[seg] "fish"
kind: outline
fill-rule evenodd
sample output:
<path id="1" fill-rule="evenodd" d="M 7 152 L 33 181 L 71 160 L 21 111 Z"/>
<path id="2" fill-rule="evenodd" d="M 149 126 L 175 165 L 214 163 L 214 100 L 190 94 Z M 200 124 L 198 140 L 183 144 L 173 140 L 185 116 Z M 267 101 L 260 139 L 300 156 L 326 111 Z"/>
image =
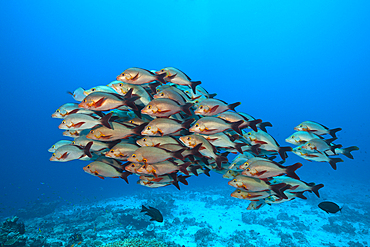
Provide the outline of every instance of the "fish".
<path id="1" fill-rule="evenodd" d="M 84 147 L 90 142 L 94 142 L 93 143 L 90 149 L 90 150 L 95 152 L 104 151 L 111 148 L 121 141 L 122 140 L 118 140 L 110 142 L 103 142 L 95 140 L 88 139 L 86 136 L 80 136 L 74 139 L 71 144 L 79 146 Z"/>
<path id="2" fill-rule="evenodd" d="M 179 166 L 176 162 L 165 161 L 161 161 L 163 162 L 158 162 L 154 164 L 145 164 L 138 169 L 137 172 L 139 173 L 148 175 L 152 175 L 157 178 L 159 176 L 174 173 L 178 171 L 180 171 L 187 175 L 189 175 L 188 171 L 185 169 L 192 163 L 188 162 L 180 164 Z"/>
<path id="3" fill-rule="evenodd" d="M 57 118 L 64 119 L 69 113 L 70 112 L 74 110 L 78 109 L 78 104 L 76 103 L 67 103 L 60 106 L 52 115 L 51 114 L 52 118 Z"/>
<path id="4" fill-rule="evenodd" d="M 244 121 L 233 122 L 235 123 L 229 123 L 222 119 L 215 117 L 203 117 L 196 121 L 196 123 L 188 130 L 191 132 L 202 134 L 206 134 L 208 135 L 215 134 L 231 129 L 242 135 L 242 133 L 239 128 L 240 124 Z"/>
<path id="5" fill-rule="evenodd" d="M 243 135 L 246 138 L 254 145 L 259 145 L 259 148 L 268 151 L 274 151 L 279 153 L 280 157 L 284 160 L 288 157 L 287 156 L 286 152 L 291 151 L 292 151 L 292 147 L 281 147 L 273 137 L 267 133 L 263 131 L 258 130 L 257 132 L 255 131 L 251 131 Z"/>
<path id="6" fill-rule="evenodd" d="M 340 128 L 330 129 L 327 127 L 323 125 L 313 121 L 305 121 L 303 122 L 295 127 L 294 126 L 294 130 L 299 131 L 304 131 L 311 132 L 317 135 L 321 135 L 328 134 L 335 138 L 336 138 L 336 133 L 341 130 L 343 130 Z"/>
<path id="7" fill-rule="evenodd" d="M 217 116 L 218 117 L 226 121 L 234 123 L 235 122 L 242 121 L 242 122 L 239 126 L 240 129 L 243 129 L 249 127 L 255 131 L 259 130 L 257 128 L 258 126 L 261 127 L 262 120 L 260 119 L 254 119 L 250 120 L 242 115 L 238 113 L 234 112 L 227 111 L 222 113 Z M 266 133 L 266 131 L 265 127 L 263 131 L 265 131 Z"/>
<path id="8" fill-rule="evenodd" d="M 286 190 L 294 192 L 300 192 L 309 191 L 314 192 L 317 197 L 320 198 L 319 192 L 320 191 L 318 190 L 325 186 L 323 184 L 307 183 L 303 181 L 293 178 L 286 176 L 277 176 L 268 180 L 269 184 L 274 184 L 285 183 L 291 186 L 291 187 Z"/>
<path id="9" fill-rule="evenodd" d="M 189 86 L 195 94 L 197 85 L 201 84 L 201 81 L 192 81 L 189 76 L 188 77 L 185 73 L 178 69 L 173 67 L 167 67 L 155 72 L 158 75 L 162 75 L 166 76 L 164 78 L 165 81 L 173 83 L 179 85 Z"/>
<path id="10" fill-rule="evenodd" d="M 269 191 L 251 192 L 246 191 L 238 189 L 236 189 L 232 194 L 231 192 L 231 197 L 232 197 L 240 199 L 252 200 L 250 201 L 260 200 L 268 197 L 275 192 Z"/>
<path id="11" fill-rule="evenodd" d="M 334 145 L 336 144 L 331 145 L 331 140 L 325 140 L 318 138 L 314 138 L 301 145 L 302 148 L 309 150 L 314 150 L 320 152 L 324 152 L 329 150 L 335 154 L 335 149 L 340 148 L 343 146 L 340 144 Z"/>
<path id="12" fill-rule="evenodd" d="M 337 164 L 338 162 L 342 162 L 344 161 L 340 158 L 333 158 L 329 157 L 324 153 L 319 152 L 315 150 L 309 150 L 305 149 L 300 146 L 293 148 L 293 153 L 294 153 L 303 158 L 307 160 L 311 160 L 321 162 L 328 162 L 335 171 L 337 168 Z"/>
<path id="13" fill-rule="evenodd" d="M 110 163 L 102 161 L 95 161 L 82 168 L 87 173 L 100 178 L 103 179 L 106 177 L 115 178 L 121 178 L 125 180 L 128 184 L 128 180 L 127 178 L 131 173 L 125 171 L 124 166 L 123 166 L 119 163 L 115 161 Z"/>
<path id="14" fill-rule="evenodd" d="M 243 152 L 242 147 L 247 145 L 249 144 L 243 143 L 239 143 L 234 140 L 229 136 L 222 132 L 220 133 L 219 133 L 211 135 L 200 135 L 203 137 L 213 145 L 213 146 L 223 148 L 229 148 L 236 149 L 238 152 L 243 154 Z"/>
<path id="15" fill-rule="evenodd" d="M 138 95 L 139 97 L 135 102 L 135 104 L 142 105 L 146 105 L 150 102 L 152 98 L 151 96 L 142 86 L 138 85 L 131 84 L 118 81 L 115 82 L 117 83 L 112 83 L 110 86 L 115 92 L 119 94 L 124 96 L 125 95 L 132 89 L 132 94 L 134 95 Z"/>
<path id="16" fill-rule="evenodd" d="M 164 149 L 163 149 L 156 147 L 139 147 L 127 160 L 131 162 L 146 163 L 152 164 L 168 160 L 169 159 L 178 159 L 182 160 L 184 159 L 182 155 L 181 156 L 182 149 L 176 152 L 170 152 Z"/>
<path id="17" fill-rule="evenodd" d="M 92 154 L 90 153 L 90 149 L 93 143 L 94 142 L 89 142 L 86 146 L 82 148 L 82 147 L 75 145 L 64 145 L 55 150 L 50 159 L 50 161 L 55 161 L 64 162 L 77 159 L 80 159 L 87 156 L 87 157 L 91 158 Z"/>
<path id="18" fill-rule="evenodd" d="M 216 154 L 217 153 L 217 149 L 213 146 L 203 137 L 199 135 L 194 134 L 192 135 L 182 136 L 180 137 L 180 141 L 186 146 L 194 149 L 195 148 L 199 149 L 199 153 L 208 158 L 213 159 L 214 159 L 219 169 L 221 169 L 221 164 L 224 162 L 228 162 L 227 158 Z"/>
<path id="19" fill-rule="evenodd" d="M 330 157 L 330 155 L 341 154 L 345 155 L 347 158 L 354 159 L 353 155 L 350 153 L 353 151 L 359 150 L 360 149 L 356 146 L 349 146 L 351 147 L 343 148 L 337 148 L 336 147 L 335 152 L 330 151 L 332 150 L 325 151 L 325 154 L 329 155 Z"/>
<path id="20" fill-rule="evenodd" d="M 71 95 L 72 95 L 75 100 L 78 101 L 82 101 L 84 99 L 86 95 L 84 94 L 85 90 L 81 87 L 77 88 L 76 91 L 75 89 L 73 93 L 71 92 L 66 92 Z"/>
<path id="21" fill-rule="evenodd" d="M 119 143 L 112 147 L 105 155 L 107 157 L 116 159 L 126 161 L 128 157 L 129 157 L 140 147 L 134 144 L 128 143 L 122 142 L 124 143 Z"/>
<path id="22" fill-rule="evenodd" d="M 297 131 L 287 138 L 284 140 L 287 142 L 296 145 L 301 145 L 312 139 L 319 138 L 323 139 L 324 138 L 319 135 L 316 135 L 316 134 L 312 132 L 302 131 Z"/>
<path id="23" fill-rule="evenodd" d="M 131 136 L 136 135 L 140 135 L 140 134 L 142 130 L 146 125 L 146 123 L 143 124 L 134 128 L 130 128 L 123 124 L 117 123 L 118 122 L 113 122 L 112 124 L 112 128 L 108 128 L 104 126 L 97 127 L 90 130 L 90 132 L 85 136 L 88 138 L 93 140 L 112 141 L 121 139 L 125 139 Z"/>
<path id="24" fill-rule="evenodd" d="M 302 163 L 295 163 L 294 165 L 288 166 L 283 166 L 276 162 L 272 161 L 268 159 L 258 157 L 254 157 L 245 162 L 246 166 L 243 171 L 242 174 L 243 175 L 252 177 L 256 177 L 261 179 L 273 177 L 278 176 L 285 174 L 289 177 L 296 178 L 294 179 L 299 179 L 298 175 L 294 172 L 299 168 L 302 167 Z M 238 168 L 242 169 L 241 167 Z"/>
<path id="25" fill-rule="evenodd" d="M 150 221 L 164 222 L 163 221 L 163 217 L 160 211 L 157 209 L 150 206 L 148 207 L 150 208 L 148 208 L 143 205 L 142 206 L 141 212 L 145 212 L 145 215 L 147 215 L 151 217 Z"/>
<path id="26" fill-rule="evenodd" d="M 227 104 L 227 103 L 217 99 L 209 98 L 211 99 L 206 99 L 201 102 L 201 103 L 194 112 L 196 115 L 209 116 L 213 116 L 224 112 L 230 110 L 235 111 L 235 107 L 239 106 L 242 103 L 238 102 L 231 104 Z"/>
<path id="27" fill-rule="evenodd" d="M 71 144 L 73 142 L 69 140 L 61 140 L 57 142 L 48 149 L 48 152 L 54 153 L 58 148 L 62 146 Z"/>
<path id="28" fill-rule="evenodd" d="M 155 137 L 151 137 L 147 136 L 136 141 L 136 143 L 140 146 L 152 146 L 168 144 L 179 144 L 179 141 L 173 137 L 169 136 Z"/>
<path id="29" fill-rule="evenodd" d="M 144 107 L 141 111 L 142 114 L 146 114 L 153 117 L 167 117 L 173 115 L 177 113 L 183 112 L 188 115 L 191 116 L 190 108 L 192 105 L 191 103 L 187 103 L 184 105 L 180 105 L 175 101 L 170 99 L 164 98 L 160 98 L 158 99 L 153 99 L 149 104 Z"/>
<path id="30" fill-rule="evenodd" d="M 255 201 L 251 201 L 248 206 L 247 209 L 248 210 L 258 210 L 265 205 L 266 205 L 265 200 L 257 200 Z"/>
<path id="31" fill-rule="evenodd" d="M 170 99 L 174 101 L 180 105 L 184 105 L 190 100 L 185 98 L 182 93 L 181 95 L 178 91 L 174 90 L 174 87 L 168 87 L 170 88 L 158 89 L 156 94 L 152 97 L 156 99 L 165 98 Z"/>
<path id="32" fill-rule="evenodd" d="M 343 207 L 341 208 L 335 203 L 327 201 L 325 201 L 320 203 L 319 202 L 318 207 L 324 211 L 329 214 L 330 213 L 337 213 L 338 211 L 342 212 L 341 211 Z"/>
<path id="33" fill-rule="evenodd" d="M 123 96 L 115 93 L 97 92 L 92 93 L 85 97 L 82 102 L 78 105 L 81 108 L 97 111 L 105 111 L 115 109 L 122 106 L 127 106 L 136 111 L 138 109 L 136 105 L 133 103 L 140 97 L 138 96 L 132 95 L 132 88 L 127 94 Z"/>
<path id="34" fill-rule="evenodd" d="M 150 83 L 156 81 L 157 81 L 163 84 L 166 84 L 166 82 L 163 78 L 167 75 L 165 74 L 156 74 L 150 71 L 145 69 L 132 67 L 127 69 L 119 75 L 116 78 L 117 81 L 120 81 L 131 84 L 140 85 Z"/>
<path id="35" fill-rule="evenodd" d="M 241 189 L 245 191 L 257 192 L 264 191 L 268 191 L 272 190 L 274 193 L 280 197 L 287 199 L 287 197 L 284 193 L 284 190 L 287 188 L 285 183 L 283 183 L 272 185 L 267 184 L 266 182 L 260 179 L 246 176 L 242 175 L 238 175 L 233 179 L 228 182 L 229 185 L 234 187 L 238 189 Z"/>
<path id="36" fill-rule="evenodd" d="M 79 130 L 90 129 L 95 127 L 99 125 L 102 125 L 106 127 L 111 129 L 112 127 L 109 121 L 112 115 L 112 113 L 110 113 L 101 118 L 97 117 L 94 117 L 90 115 L 75 113 L 76 114 L 71 114 L 66 117 L 61 123 L 59 126 L 59 129 L 70 130 Z"/>
<path id="37" fill-rule="evenodd" d="M 184 122 L 172 119 L 166 118 L 157 118 L 148 123 L 144 129 L 142 130 L 141 135 L 156 136 L 161 136 L 173 134 L 181 130 L 182 129 L 188 129 L 193 121 L 194 121 L 194 119 L 190 119 Z"/>

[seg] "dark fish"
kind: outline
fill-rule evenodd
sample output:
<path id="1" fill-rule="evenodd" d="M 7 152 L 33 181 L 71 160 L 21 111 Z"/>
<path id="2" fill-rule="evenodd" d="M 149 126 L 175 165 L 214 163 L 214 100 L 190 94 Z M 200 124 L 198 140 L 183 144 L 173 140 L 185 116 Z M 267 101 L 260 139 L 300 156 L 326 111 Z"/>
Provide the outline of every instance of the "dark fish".
<path id="1" fill-rule="evenodd" d="M 322 202 L 317 206 L 321 209 L 328 213 L 338 213 L 336 212 L 341 211 L 342 208 L 341 208 L 336 204 L 332 202 Z"/>
<path id="2" fill-rule="evenodd" d="M 163 217 L 160 211 L 159 210 L 149 206 L 149 208 L 147 208 L 143 205 L 142 204 L 142 208 L 141 212 L 146 212 L 145 215 L 147 215 L 151 217 L 150 221 L 164 222 L 163 221 Z"/>

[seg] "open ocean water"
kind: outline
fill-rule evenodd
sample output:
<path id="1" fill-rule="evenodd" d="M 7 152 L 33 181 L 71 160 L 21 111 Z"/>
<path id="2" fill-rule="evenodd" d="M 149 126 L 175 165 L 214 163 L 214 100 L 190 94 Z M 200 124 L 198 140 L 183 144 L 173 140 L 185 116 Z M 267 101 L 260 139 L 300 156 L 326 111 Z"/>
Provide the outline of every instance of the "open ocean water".
<path id="1" fill-rule="evenodd" d="M 368 157 L 370 109 L 370 1 L 212 1 L 208 0 L 136 1 L 1 1 L 0 6 L 0 32 L 1 148 L 0 213 L 1 219 L 0 246 L 50 246 L 101 246 L 118 241 L 115 246 L 356 246 L 369 246 L 370 202 Z M 273 124 L 267 130 L 281 146 L 294 146 L 285 142 L 285 138 L 294 133 L 294 127 L 306 120 L 316 121 L 330 128 L 342 128 L 335 143 L 348 147 L 357 146 L 359 150 L 353 152 L 354 160 L 340 155 L 343 160 L 334 171 L 327 162 L 307 161 L 289 151 L 286 166 L 299 162 L 304 165 L 296 172 L 303 181 L 326 185 L 320 190 L 320 199 L 306 191 L 307 200 L 298 199 L 280 204 L 267 205 L 256 211 L 247 211 L 248 201 L 229 197 L 234 190 L 220 174 L 211 171 L 210 178 L 202 174 L 188 178 L 189 185 L 180 185 L 180 192 L 174 186 L 152 189 L 135 184 L 138 177 L 130 176 L 128 185 L 120 178 L 99 179 L 84 172 L 87 161 L 51 162 L 48 150 L 57 140 L 66 139 L 58 128 L 61 119 L 51 119 L 51 114 L 66 102 L 76 102 L 67 91 L 73 91 L 79 87 L 86 89 L 110 83 L 127 68 L 138 67 L 157 71 L 169 66 L 179 68 L 208 91 L 227 103 L 242 102 L 236 109 Z M 163 213 L 164 223 L 151 222 L 140 213 L 141 205 L 155 206 Z M 321 201 L 332 201 L 343 207 L 341 212 L 328 214 L 317 207 Z M 143 245 L 128 242 L 135 238 L 137 242 L 146 241 Z"/>

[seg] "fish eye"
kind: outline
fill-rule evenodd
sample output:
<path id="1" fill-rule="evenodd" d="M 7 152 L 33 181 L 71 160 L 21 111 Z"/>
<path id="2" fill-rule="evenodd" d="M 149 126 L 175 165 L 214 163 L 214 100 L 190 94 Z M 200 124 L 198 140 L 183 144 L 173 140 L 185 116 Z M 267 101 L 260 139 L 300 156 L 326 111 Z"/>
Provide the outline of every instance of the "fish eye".
<path id="1" fill-rule="evenodd" d="M 148 125 L 147 130 L 150 130 L 152 128 L 149 126 Z"/>
<path id="2" fill-rule="evenodd" d="M 131 167 L 134 167 L 136 165 L 132 164 Z"/>
<path id="3" fill-rule="evenodd" d="M 191 137 L 187 137 L 187 140 L 190 141 L 191 139 Z"/>
<path id="4" fill-rule="evenodd" d="M 143 162 L 146 163 L 147 163 L 147 159 L 143 159 Z"/>
<path id="5" fill-rule="evenodd" d="M 123 87 L 123 83 L 119 83 L 119 87 Z"/>
<path id="6" fill-rule="evenodd" d="M 91 130 L 90 133 L 93 134 L 94 132 L 94 130 Z"/>
<path id="7" fill-rule="evenodd" d="M 156 89 L 157 94 L 159 91 L 160 93 L 160 89 Z"/>
<path id="8" fill-rule="evenodd" d="M 290 138 L 294 139 L 294 136 L 293 136 Z"/>
<path id="9" fill-rule="evenodd" d="M 247 135 L 251 135 L 251 132 L 248 132 Z"/>
<path id="10" fill-rule="evenodd" d="M 67 122 L 64 120 L 63 119 L 62 124 L 65 124 Z"/>
<path id="11" fill-rule="evenodd" d="M 164 95 L 164 93 L 162 93 L 159 95 L 163 97 Z"/>
<path id="12" fill-rule="evenodd" d="M 148 105 L 147 108 L 150 109 L 151 109 L 151 105 Z"/>
<path id="13" fill-rule="evenodd" d="M 161 72 L 165 72 L 165 70 L 163 69 L 161 69 Z"/>
<path id="14" fill-rule="evenodd" d="M 199 126 L 198 122 L 196 125 L 195 123 L 195 127 L 199 127 Z"/>
<path id="15" fill-rule="evenodd" d="M 59 113 L 60 111 L 60 109 L 58 109 L 55 111 Z"/>
<path id="16" fill-rule="evenodd" d="M 299 127 L 303 127 L 302 123 L 300 126 L 299 124 Z"/>
<path id="17" fill-rule="evenodd" d="M 134 121 L 132 120 L 130 120 L 129 123 L 134 123 Z"/>
<path id="18" fill-rule="evenodd" d="M 199 103 L 198 99 L 197 101 L 196 99 L 195 103 Z"/>
<path id="19" fill-rule="evenodd" d="M 72 141 L 73 146 L 75 143 L 75 141 Z"/>
<path id="20" fill-rule="evenodd" d="M 94 88 L 92 88 L 91 91 L 93 92 L 97 89 Z"/>
<path id="21" fill-rule="evenodd" d="M 55 156 L 55 153 L 53 153 L 52 156 Z"/>
<path id="22" fill-rule="evenodd" d="M 189 94 L 189 91 L 185 91 L 186 94 Z"/>
<path id="23" fill-rule="evenodd" d="M 250 171 L 250 168 L 247 168 L 246 171 Z"/>
<path id="24" fill-rule="evenodd" d="M 132 154 L 132 157 L 135 158 L 136 156 L 136 154 Z"/>
<path id="25" fill-rule="evenodd" d="M 114 153 L 114 149 L 112 149 L 111 148 L 110 153 Z"/>
<path id="26" fill-rule="evenodd" d="M 55 145 L 53 145 L 52 148 L 55 148 Z"/>
<path id="27" fill-rule="evenodd" d="M 202 104 L 199 108 L 199 109 L 203 109 L 203 108 Z"/>
<path id="28" fill-rule="evenodd" d="M 90 168 L 90 165 L 88 165 L 87 168 Z"/>
<path id="29" fill-rule="evenodd" d="M 232 182 L 236 182 L 238 180 L 234 179 L 233 178 Z"/>
<path id="30" fill-rule="evenodd" d="M 85 103 L 88 101 L 85 99 L 82 101 Z"/>
<path id="31" fill-rule="evenodd" d="M 124 76 L 125 74 L 126 73 L 122 73 L 121 76 Z"/>
<path id="32" fill-rule="evenodd" d="M 146 139 L 146 138 L 144 138 L 143 140 L 145 143 Z"/>
<path id="33" fill-rule="evenodd" d="M 297 150 L 301 150 L 300 146 L 298 149 L 297 147 Z"/>
<path id="34" fill-rule="evenodd" d="M 237 193 L 241 193 L 241 190 L 237 190 Z"/>
<path id="35" fill-rule="evenodd" d="M 308 143 L 307 146 L 310 146 L 310 143 Z"/>

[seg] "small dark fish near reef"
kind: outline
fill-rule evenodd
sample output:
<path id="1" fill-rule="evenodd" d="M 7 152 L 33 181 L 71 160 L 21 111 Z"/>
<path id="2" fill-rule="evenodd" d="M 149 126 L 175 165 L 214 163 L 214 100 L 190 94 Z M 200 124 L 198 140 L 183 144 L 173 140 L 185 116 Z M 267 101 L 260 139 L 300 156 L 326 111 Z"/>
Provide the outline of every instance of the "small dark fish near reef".
<path id="1" fill-rule="evenodd" d="M 143 205 L 142 204 L 142 208 L 141 212 L 146 212 L 145 215 L 147 215 L 151 217 L 150 221 L 164 222 L 163 221 L 163 217 L 160 211 L 157 209 L 149 206 L 149 208 L 147 208 Z"/>
<path id="2" fill-rule="evenodd" d="M 338 213 L 336 212 L 341 211 L 342 208 L 341 208 L 336 204 L 332 202 L 322 202 L 317 206 L 321 209 L 328 213 Z"/>

